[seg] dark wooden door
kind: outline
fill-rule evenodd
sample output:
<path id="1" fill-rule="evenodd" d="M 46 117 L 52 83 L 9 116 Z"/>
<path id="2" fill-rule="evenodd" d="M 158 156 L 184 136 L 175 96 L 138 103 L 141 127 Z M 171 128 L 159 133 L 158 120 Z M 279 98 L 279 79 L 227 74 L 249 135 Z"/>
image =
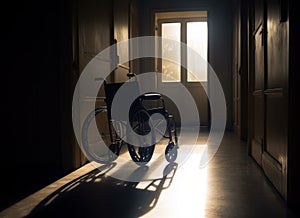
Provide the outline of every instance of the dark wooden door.
<path id="1" fill-rule="evenodd" d="M 287 22 L 282 17 L 282 6 L 279 1 L 273 0 L 256 0 L 254 4 L 252 16 L 249 17 L 252 22 L 252 41 L 249 42 L 253 45 L 252 54 L 252 61 L 253 65 L 251 78 L 252 90 L 252 104 L 249 106 L 252 111 L 251 154 L 264 171 L 266 175 L 282 196 L 286 199 L 287 187 L 287 155 L 288 133 L 287 124 L 288 116 L 288 91 L 288 29 Z"/>
<path id="2" fill-rule="evenodd" d="M 110 0 L 104 0 L 100 1 L 94 0 L 78 0 L 78 37 L 79 69 L 80 74 L 92 58 L 93 58 L 100 52 L 104 49 L 110 46 L 113 42 L 113 2 Z M 75 153 L 75 161 L 76 166 L 82 165 L 86 162 L 86 158 L 83 154 L 78 146 L 74 147 Z M 90 103 L 92 96 L 83 96 L 84 100 L 80 105 L 80 113 L 87 114 L 88 112 L 83 110 L 87 109 L 86 105 Z M 96 99 L 96 104 L 101 104 L 103 100 L 101 93 Z M 111 57 L 106 60 L 101 60 L 108 63 L 112 62 Z M 80 122 L 82 123 L 84 120 L 84 116 L 80 116 Z M 81 87 L 80 92 L 85 93 L 83 89 L 86 87 Z"/>

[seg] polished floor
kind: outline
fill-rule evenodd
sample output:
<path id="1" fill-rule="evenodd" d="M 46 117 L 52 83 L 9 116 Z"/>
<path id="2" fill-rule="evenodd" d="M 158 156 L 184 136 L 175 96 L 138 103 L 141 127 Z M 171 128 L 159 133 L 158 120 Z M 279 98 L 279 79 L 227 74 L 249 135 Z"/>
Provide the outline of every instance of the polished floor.
<path id="1" fill-rule="evenodd" d="M 114 164 L 99 167 L 102 171 L 95 169 L 95 165 L 90 163 L 8 208 L 0 212 L 0 217 L 103 217 L 107 218 L 114 217 L 130 218 L 139 217 L 152 218 L 161 217 L 165 218 L 218 217 L 269 217 L 276 218 L 295 217 L 286 207 L 283 201 L 254 161 L 247 154 L 246 144 L 238 139 L 235 134 L 230 132 L 225 134 L 221 145 L 214 157 L 205 168 L 200 168 L 199 163 L 207 135 L 203 133 L 198 140 L 198 144 L 184 164 L 176 164 L 166 165 L 163 171 L 166 176 L 141 182 L 123 181 L 114 176 L 120 169 Z M 146 175 L 147 167 L 136 168 L 137 175 Z M 159 154 L 163 150 L 157 149 L 153 161 L 159 160 Z M 121 168 L 130 168 L 130 164 Z"/>

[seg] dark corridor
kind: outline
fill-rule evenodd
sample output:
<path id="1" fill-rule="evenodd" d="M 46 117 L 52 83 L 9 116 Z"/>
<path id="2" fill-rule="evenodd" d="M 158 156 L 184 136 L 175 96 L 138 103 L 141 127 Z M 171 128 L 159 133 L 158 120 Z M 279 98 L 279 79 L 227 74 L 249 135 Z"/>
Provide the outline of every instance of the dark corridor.
<path id="1" fill-rule="evenodd" d="M 122 215 L 129 217 L 183 216 L 188 217 L 292 217 L 299 214 L 300 179 L 298 151 L 298 125 L 300 121 L 297 103 L 299 62 L 297 54 L 300 48 L 298 25 L 299 4 L 294 0 L 223 0 L 152 1 L 132 0 L 90 0 L 42 1 L 31 0 L 24 2 L 9 2 L 2 8 L 9 13 L 1 13 L 3 31 L 1 47 L 3 58 L 1 87 L 3 99 L 1 106 L 3 121 L 0 166 L 1 173 L 0 200 L 0 217 L 17 217 L 21 214 L 36 217 L 79 215 L 115 217 Z M 117 42 L 140 36 L 155 36 L 157 28 L 155 14 L 159 12 L 182 12 L 204 10 L 208 12 L 208 61 L 220 80 L 226 100 L 227 112 L 226 133 L 218 152 L 206 169 L 207 190 L 202 189 L 203 172 L 193 166 L 198 151 L 189 160 L 186 167 L 171 166 L 169 177 L 147 184 L 157 191 L 137 188 L 138 184 L 118 181 L 92 169 L 77 143 L 72 124 L 72 100 L 76 84 L 84 68 L 99 52 Z M 147 58 L 132 61 L 117 68 L 110 76 L 111 81 L 123 80 L 128 72 L 140 73 L 157 71 L 155 59 Z M 45 189 L 65 177 L 69 178 L 56 189 Z M 112 208 L 109 214 L 104 213 L 102 208 Z M 177 211 L 187 209 L 185 215 Z M 118 204 L 114 208 L 110 203 Z M 37 198 L 36 193 L 42 194 Z"/>

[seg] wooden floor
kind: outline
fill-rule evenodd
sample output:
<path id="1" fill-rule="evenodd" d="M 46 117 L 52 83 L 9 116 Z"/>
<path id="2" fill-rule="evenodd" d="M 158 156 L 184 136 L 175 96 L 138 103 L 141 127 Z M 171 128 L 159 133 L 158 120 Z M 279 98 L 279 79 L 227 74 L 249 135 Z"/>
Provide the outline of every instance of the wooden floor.
<path id="1" fill-rule="evenodd" d="M 96 169 L 94 165 L 90 163 L 10 207 L 0 212 L 0 217 L 103 217 L 117 217 L 128 218 L 140 217 L 155 218 L 159 217 L 170 218 L 180 217 L 185 218 L 198 217 L 269 217 L 276 218 L 295 217 L 285 206 L 284 202 L 271 185 L 255 162 L 247 154 L 246 144 L 241 141 L 231 132 L 225 134 L 221 145 L 217 153 L 205 169 L 198 168 L 205 136 L 204 134 L 192 154 L 183 165 L 168 165 L 169 175 L 155 180 L 142 182 L 126 182 L 115 178 Z M 111 169 L 117 167 L 112 164 Z"/>

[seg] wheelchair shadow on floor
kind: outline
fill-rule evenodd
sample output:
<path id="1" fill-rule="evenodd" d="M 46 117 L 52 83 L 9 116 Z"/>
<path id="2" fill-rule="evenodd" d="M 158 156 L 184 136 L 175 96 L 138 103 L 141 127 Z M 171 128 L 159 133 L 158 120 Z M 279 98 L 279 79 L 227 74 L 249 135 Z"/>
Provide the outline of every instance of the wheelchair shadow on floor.
<path id="1" fill-rule="evenodd" d="M 177 163 L 169 163 L 164 169 L 163 176 L 162 178 L 149 181 L 133 182 L 122 181 L 106 175 L 105 174 L 117 165 L 114 163 L 104 165 L 66 184 L 56 191 L 52 193 L 40 202 L 30 213 L 27 217 L 112 217 L 139 217 L 147 213 L 155 207 L 157 203 L 162 190 L 169 188 L 175 175 L 178 165 Z M 147 171 L 148 166 L 146 165 L 137 168 L 132 174 L 137 174 L 129 176 L 140 176 Z"/>

